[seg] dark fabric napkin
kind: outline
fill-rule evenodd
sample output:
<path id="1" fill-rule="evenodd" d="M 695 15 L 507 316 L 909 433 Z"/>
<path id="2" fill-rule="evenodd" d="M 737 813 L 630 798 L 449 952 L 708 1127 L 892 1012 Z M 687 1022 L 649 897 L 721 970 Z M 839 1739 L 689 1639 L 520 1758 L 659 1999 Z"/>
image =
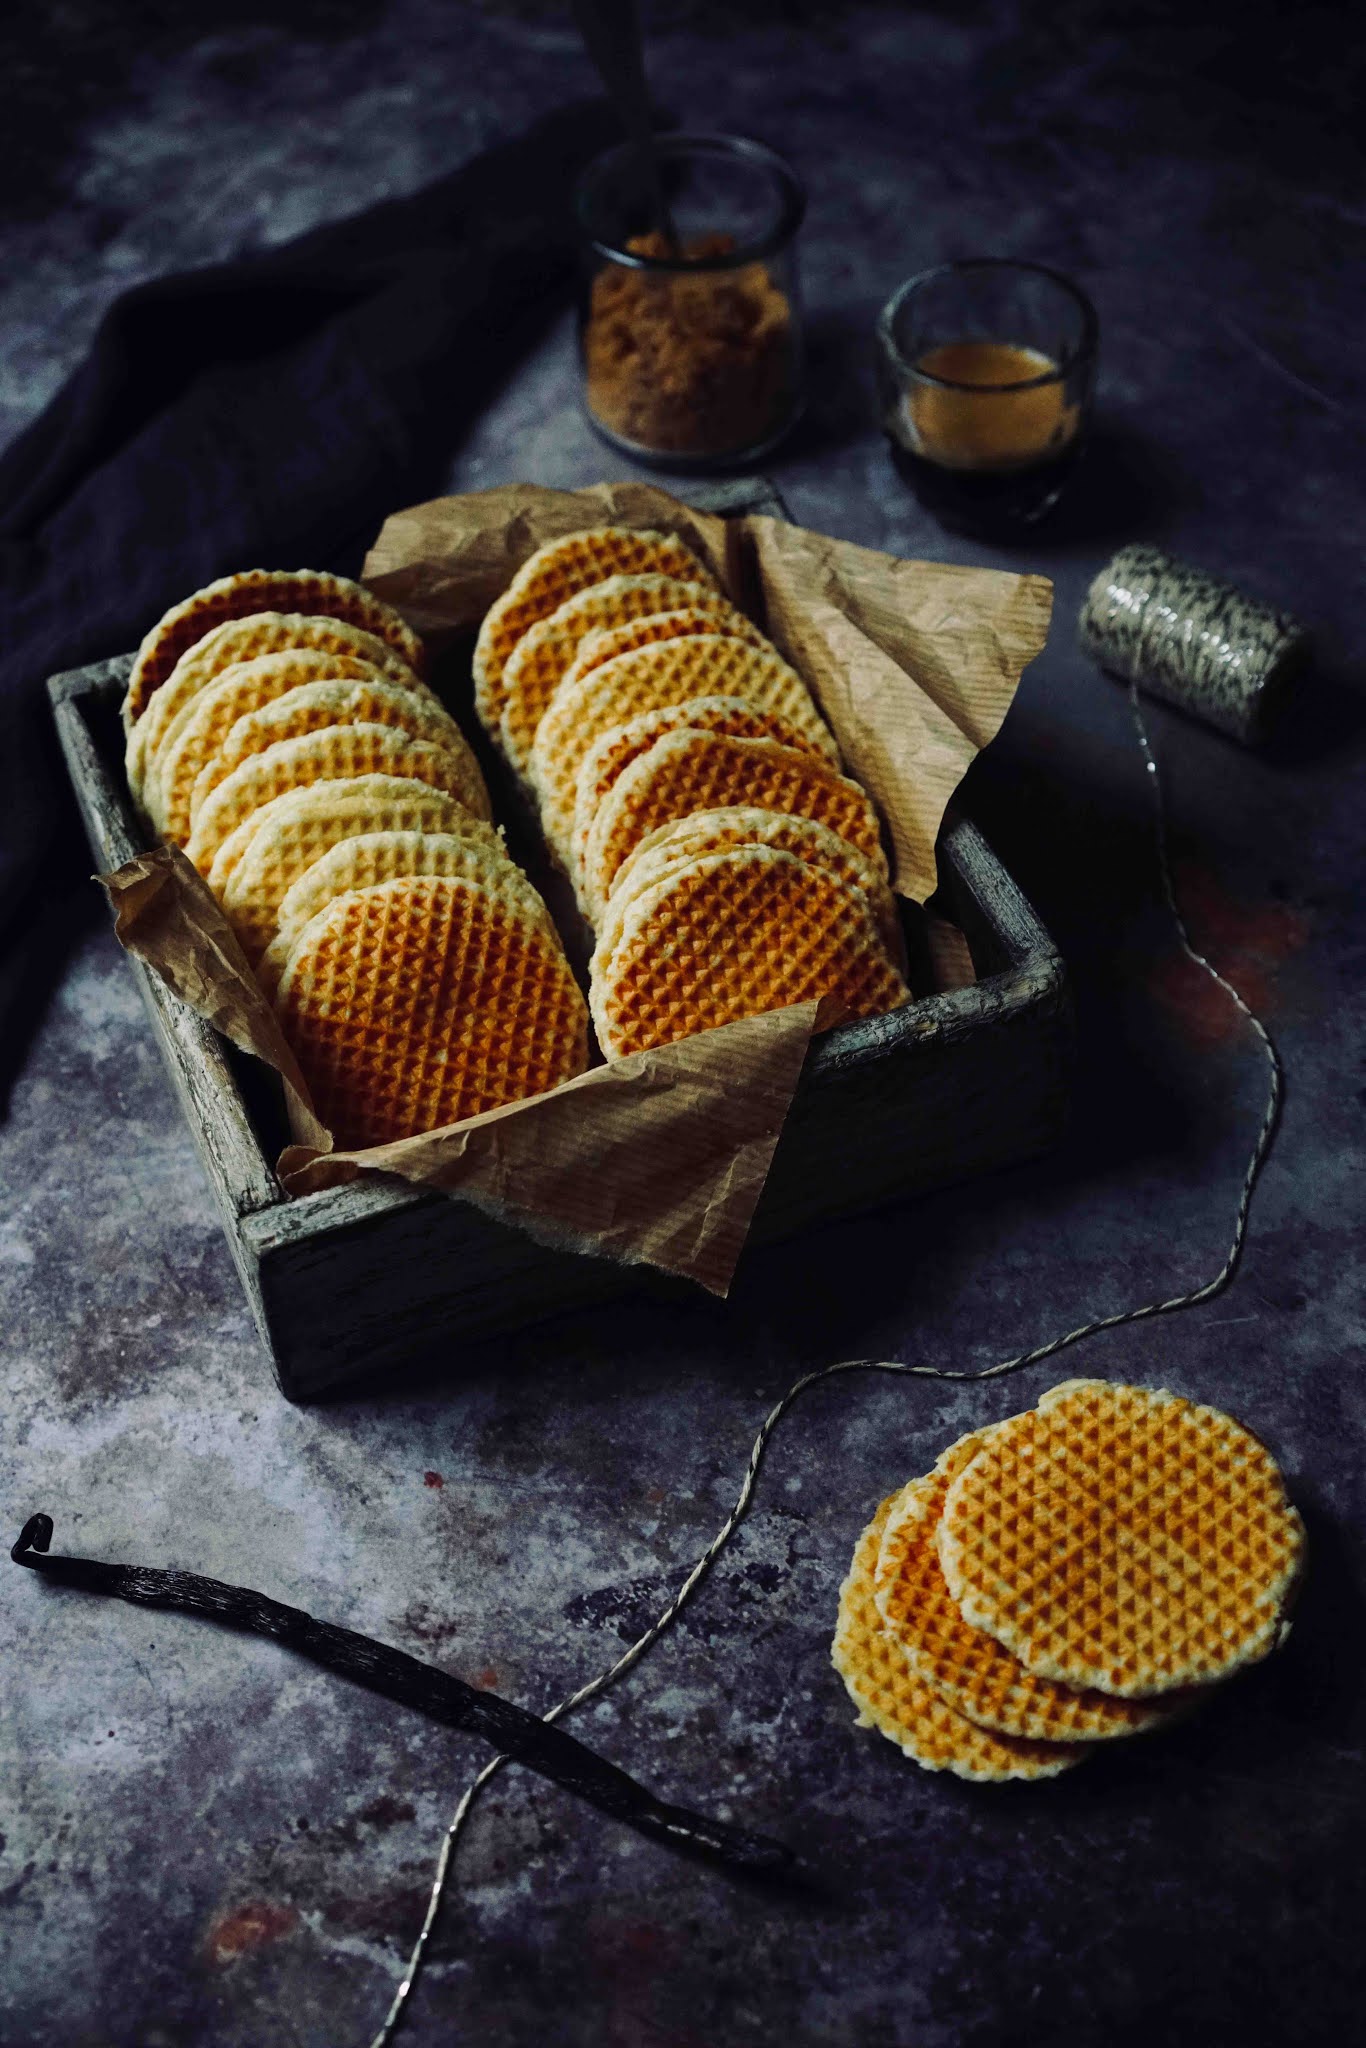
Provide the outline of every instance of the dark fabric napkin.
<path id="1" fill-rule="evenodd" d="M 44 684 L 49 673 L 131 649 L 164 609 L 207 581 L 243 567 L 330 568 L 353 574 L 387 512 L 437 490 L 459 435 L 570 285 L 575 260 L 569 194 L 579 168 L 618 132 L 605 105 L 584 105 L 551 116 L 426 190 L 244 260 L 146 284 L 122 296 L 103 319 L 88 358 L 37 421 L 0 458 L 0 1106 L 2 1114 L 27 1040 L 89 898 L 89 856 L 56 744 Z"/>

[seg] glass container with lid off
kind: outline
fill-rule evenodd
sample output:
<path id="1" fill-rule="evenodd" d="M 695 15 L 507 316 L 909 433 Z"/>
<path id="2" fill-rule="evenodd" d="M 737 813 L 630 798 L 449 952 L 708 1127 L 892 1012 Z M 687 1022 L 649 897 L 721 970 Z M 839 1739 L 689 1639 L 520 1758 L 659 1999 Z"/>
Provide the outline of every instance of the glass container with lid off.
<path id="1" fill-rule="evenodd" d="M 608 441 L 637 460 L 679 470 L 733 468 L 769 452 L 786 434 L 802 409 L 803 348 L 794 241 L 805 210 L 805 195 L 784 161 L 759 143 L 726 136 L 668 135 L 655 138 L 664 204 L 660 205 L 637 150 L 626 144 L 596 159 L 580 185 L 577 208 L 586 269 L 580 332 L 585 404 L 591 423 Z"/>

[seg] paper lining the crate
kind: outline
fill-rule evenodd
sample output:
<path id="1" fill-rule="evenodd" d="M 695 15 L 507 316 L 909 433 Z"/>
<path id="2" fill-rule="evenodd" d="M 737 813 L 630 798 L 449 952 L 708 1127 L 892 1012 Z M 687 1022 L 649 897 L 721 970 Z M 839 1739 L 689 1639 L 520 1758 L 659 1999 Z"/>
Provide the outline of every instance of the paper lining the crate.
<path id="1" fill-rule="evenodd" d="M 819 1015 L 815 1002 L 748 1019 L 595 1069 L 541 1096 L 494 1110 L 443 1130 L 364 1150 L 339 1152 L 312 1113 L 300 1073 L 223 913 L 182 853 L 165 846 L 104 878 L 121 942 L 230 1039 L 281 1073 L 296 1139 L 277 1166 L 287 1192 L 303 1195 L 378 1170 L 468 1199 L 545 1241 L 681 1274 L 724 1296 L 744 1244 Z M 605 522 L 664 528 L 684 537 L 800 669 L 835 731 L 850 769 L 873 794 L 888 825 L 896 889 L 920 902 L 935 889 L 934 846 L 945 807 L 971 761 L 1001 726 L 1024 666 L 1044 645 L 1052 588 L 1044 578 L 899 560 L 755 515 L 727 520 L 696 512 L 651 486 L 620 482 L 572 494 L 519 485 L 417 506 L 388 520 L 366 564 L 366 578 L 436 646 L 475 625 L 530 552 L 558 534 Z"/>

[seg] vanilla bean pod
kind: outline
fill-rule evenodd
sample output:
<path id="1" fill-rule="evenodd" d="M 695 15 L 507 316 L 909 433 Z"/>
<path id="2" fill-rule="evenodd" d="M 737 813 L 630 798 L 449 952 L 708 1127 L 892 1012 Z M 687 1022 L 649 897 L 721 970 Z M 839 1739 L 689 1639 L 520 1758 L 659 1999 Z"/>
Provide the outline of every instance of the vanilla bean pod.
<path id="1" fill-rule="evenodd" d="M 407 1654 L 244 1588 L 187 1572 L 48 1554 L 54 1527 L 49 1515 L 31 1516 L 11 1551 L 12 1560 L 56 1581 L 138 1604 L 194 1615 L 277 1642 L 348 1679 L 446 1725 L 479 1735 L 513 1760 L 563 1786 L 603 1812 L 670 1846 L 692 1851 L 752 1874 L 791 1874 L 794 1870 L 792 1851 L 769 1837 L 720 1823 L 655 1798 L 628 1775 L 567 1734 L 495 1694 L 471 1686 Z"/>

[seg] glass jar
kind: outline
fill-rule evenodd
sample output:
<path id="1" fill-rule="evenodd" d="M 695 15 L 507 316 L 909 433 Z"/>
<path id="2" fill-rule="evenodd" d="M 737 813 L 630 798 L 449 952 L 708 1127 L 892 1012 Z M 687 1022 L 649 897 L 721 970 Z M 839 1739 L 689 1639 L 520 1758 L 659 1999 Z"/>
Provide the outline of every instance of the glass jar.
<path id="1" fill-rule="evenodd" d="M 738 137 L 677 134 L 656 137 L 663 207 L 635 145 L 621 145 L 595 160 L 581 181 L 576 201 L 585 272 L 579 324 L 584 400 L 590 423 L 614 446 L 639 461 L 678 470 L 733 468 L 764 455 L 786 435 L 800 412 L 803 398 L 803 342 L 794 241 L 805 211 L 805 194 L 787 164 L 761 144 Z"/>

